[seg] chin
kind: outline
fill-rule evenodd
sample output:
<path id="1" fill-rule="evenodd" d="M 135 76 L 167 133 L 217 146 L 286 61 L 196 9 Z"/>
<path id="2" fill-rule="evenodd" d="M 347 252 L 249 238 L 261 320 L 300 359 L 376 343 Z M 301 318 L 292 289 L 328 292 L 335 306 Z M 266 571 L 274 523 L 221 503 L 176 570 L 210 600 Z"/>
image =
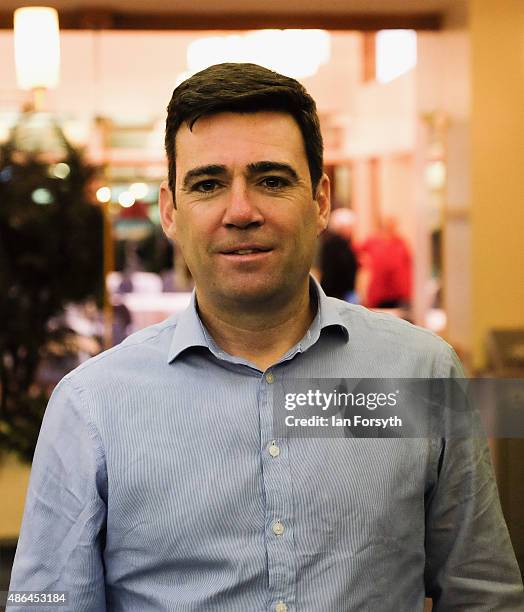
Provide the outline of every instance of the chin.
<path id="1" fill-rule="evenodd" d="M 259 303 L 273 300 L 275 295 L 278 295 L 278 291 L 272 290 L 269 286 L 259 287 L 247 287 L 239 287 L 228 292 L 228 298 L 233 301 L 245 304 L 254 303 Z"/>
<path id="2" fill-rule="evenodd" d="M 254 305 L 273 300 L 275 296 L 279 294 L 279 288 L 268 282 L 259 282 L 253 283 L 245 282 L 232 284 L 228 287 L 222 287 L 220 292 L 225 300 L 245 305 L 253 304 Z"/>

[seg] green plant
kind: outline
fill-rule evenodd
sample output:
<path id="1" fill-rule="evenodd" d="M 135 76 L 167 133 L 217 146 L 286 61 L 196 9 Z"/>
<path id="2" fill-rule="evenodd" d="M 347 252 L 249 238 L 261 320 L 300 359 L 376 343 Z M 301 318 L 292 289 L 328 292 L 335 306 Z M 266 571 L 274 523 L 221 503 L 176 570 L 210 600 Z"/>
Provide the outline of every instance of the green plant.
<path id="1" fill-rule="evenodd" d="M 84 162 L 82 156 L 63 139 L 62 145 L 66 155 L 59 160 L 51 160 L 38 151 L 20 152 L 13 138 L 0 149 L 0 433 L 0 448 L 17 452 L 24 460 L 31 461 L 42 418 L 52 385 L 47 384 L 39 378 L 42 365 L 52 352 L 51 346 L 65 342 L 69 333 L 60 318 L 69 304 L 94 299 L 101 304 L 103 287 L 103 221 L 101 209 L 90 201 L 87 188 L 95 170 Z"/>

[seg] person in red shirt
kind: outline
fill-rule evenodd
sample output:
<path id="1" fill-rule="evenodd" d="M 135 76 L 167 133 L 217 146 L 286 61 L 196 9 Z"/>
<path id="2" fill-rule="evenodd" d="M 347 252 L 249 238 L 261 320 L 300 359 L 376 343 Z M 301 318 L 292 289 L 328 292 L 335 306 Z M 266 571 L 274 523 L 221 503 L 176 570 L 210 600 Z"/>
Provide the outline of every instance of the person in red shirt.
<path id="1" fill-rule="evenodd" d="M 411 285 L 412 267 L 410 251 L 405 241 L 397 232 L 397 222 L 393 217 L 387 217 L 382 222 L 378 233 L 362 243 L 359 250 L 364 265 L 368 270 L 370 275 L 367 293 L 366 305 L 371 308 L 397 308 L 406 306 L 411 301 Z"/>

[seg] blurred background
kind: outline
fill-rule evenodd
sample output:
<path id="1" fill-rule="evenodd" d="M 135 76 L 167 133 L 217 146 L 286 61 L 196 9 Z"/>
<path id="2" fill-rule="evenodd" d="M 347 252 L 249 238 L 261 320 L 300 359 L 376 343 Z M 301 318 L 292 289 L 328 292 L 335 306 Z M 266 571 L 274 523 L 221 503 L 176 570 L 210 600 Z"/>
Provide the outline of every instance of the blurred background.
<path id="1" fill-rule="evenodd" d="M 311 0 L 231 0 L 170 3 L 134 0 L 60 0 L 46 3 L 54 10 L 26 10 L 32 3 L 1 0 L 0 15 L 0 351 L 0 591 L 6 587 L 18 534 L 33 451 L 45 404 L 57 380 L 83 360 L 121 341 L 130 333 L 186 308 L 193 281 L 179 252 L 162 236 L 157 203 L 159 183 L 168 175 L 163 148 L 165 109 L 175 86 L 197 70 L 222 61 L 254 61 L 300 80 L 317 102 L 325 144 L 325 165 L 332 182 L 335 214 L 321 243 L 313 272 L 330 295 L 399 316 L 437 332 L 454 345 L 470 376 L 524 379 L 524 178 L 524 3 L 520 0 L 337 0 L 321 5 Z M 520 564 L 524 567 L 523 439 L 490 439 L 504 512 Z"/>

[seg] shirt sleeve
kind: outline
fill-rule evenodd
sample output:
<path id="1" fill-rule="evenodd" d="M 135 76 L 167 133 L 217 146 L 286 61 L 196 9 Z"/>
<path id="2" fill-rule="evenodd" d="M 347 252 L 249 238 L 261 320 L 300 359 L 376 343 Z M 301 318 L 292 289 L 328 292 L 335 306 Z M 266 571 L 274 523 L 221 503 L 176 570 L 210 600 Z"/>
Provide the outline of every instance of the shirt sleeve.
<path id="1" fill-rule="evenodd" d="M 106 610 L 105 599 L 103 555 L 105 532 L 107 492 L 107 475 L 103 450 L 99 435 L 83 407 L 81 392 L 73 388 L 70 380 L 64 379 L 55 389 L 45 413 L 34 457 L 20 535 L 12 572 L 10 591 L 62 591 L 67 593 L 67 610 L 100 612 Z M 20 610 L 24 608 L 12 606 L 8 610 Z"/>
<path id="2" fill-rule="evenodd" d="M 433 612 L 473 611 L 478 612 L 514 612 L 524 609 L 524 599 L 521 577 L 502 512 L 486 437 L 471 433 L 473 435 L 452 437 L 441 440 L 437 481 L 426 502 L 426 565 L 425 572 L 426 594 L 433 599 Z M 447 377 L 452 378 L 463 378 L 460 364 L 453 350 L 446 345 Z M 479 417 L 473 413 L 472 419 Z"/>

